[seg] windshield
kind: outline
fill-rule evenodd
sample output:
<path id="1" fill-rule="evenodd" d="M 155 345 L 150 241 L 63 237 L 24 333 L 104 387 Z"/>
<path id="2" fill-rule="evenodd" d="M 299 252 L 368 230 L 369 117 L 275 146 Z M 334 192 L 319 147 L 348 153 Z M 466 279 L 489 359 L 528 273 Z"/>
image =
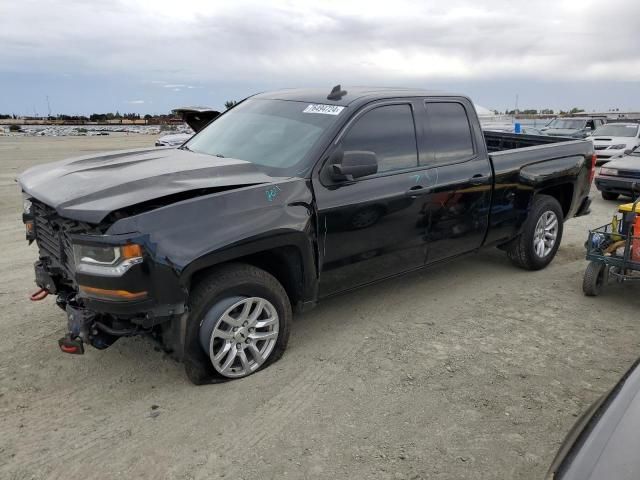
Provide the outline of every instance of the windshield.
<path id="1" fill-rule="evenodd" d="M 603 136 L 626 137 L 635 137 L 638 133 L 639 125 L 617 124 L 607 124 L 595 130 L 593 136 Z"/>
<path id="2" fill-rule="evenodd" d="M 185 145 L 188 150 L 220 157 L 227 157 L 248 161 L 265 169 L 270 175 L 294 175 L 304 170 L 306 166 L 303 162 L 323 133 L 334 123 L 345 107 L 312 105 L 306 102 L 260 99 L 248 99 L 216 119 Z"/>
<path id="3" fill-rule="evenodd" d="M 565 119 L 555 119 L 549 123 L 546 127 L 553 129 L 574 129 L 579 130 L 584 128 L 585 124 L 585 120 Z"/>

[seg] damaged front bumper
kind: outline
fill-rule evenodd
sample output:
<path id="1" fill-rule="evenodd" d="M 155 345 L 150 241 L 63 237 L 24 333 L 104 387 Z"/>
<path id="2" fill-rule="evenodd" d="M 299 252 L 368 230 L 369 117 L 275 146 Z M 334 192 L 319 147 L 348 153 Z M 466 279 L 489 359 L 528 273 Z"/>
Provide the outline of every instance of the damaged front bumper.
<path id="1" fill-rule="evenodd" d="M 74 249 L 83 253 L 85 257 L 76 254 L 74 259 L 67 259 L 66 268 L 55 268 L 62 262 L 53 261 L 41 254 L 34 267 L 36 284 L 47 293 L 57 295 L 56 303 L 67 314 L 68 332 L 59 342 L 60 349 L 66 353 L 83 353 L 85 343 L 101 350 L 108 347 L 121 337 L 148 334 L 161 334 L 167 323 L 183 314 L 186 308 L 186 290 L 179 285 L 178 274 L 168 262 L 159 262 L 154 259 L 151 246 L 145 243 L 144 238 L 127 236 L 86 236 L 72 235 Z M 130 249 L 131 245 L 139 246 L 140 258 L 124 269 L 101 274 L 101 267 L 95 262 L 88 262 L 86 256 L 101 249 Z M 88 263 L 91 268 L 81 268 L 81 262 Z M 76 245 L 83 245 L 84 249 L 75 249 Z M 118 266 L 124 262 L 110 263 Z"/>

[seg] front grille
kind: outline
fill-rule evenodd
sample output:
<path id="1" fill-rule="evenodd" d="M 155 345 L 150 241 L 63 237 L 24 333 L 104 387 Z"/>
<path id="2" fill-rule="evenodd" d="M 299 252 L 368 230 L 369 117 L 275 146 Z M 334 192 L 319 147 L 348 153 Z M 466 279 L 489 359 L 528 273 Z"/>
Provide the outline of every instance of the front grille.
<path id="1" fill-rule="evenodd" d="M 40 259 L 44 262 L 50 273 L 62 276 L 65 280 L 72 281 L 74 268 L 73 252 L 70 234 L 89 232 L 89 225 L 59 216 L 54 209 L 36 200 L 32 200 L 32 210 L 34 221 L 36 240 L 39 250 Z"/>
<path id="2" fill-rule="evenodd" d="M 608 148 L 608 146 L 606 145 L 595 145 L 594 148 L 596 150 L 604 150 Z"/>
<path id="3" fill-rule="evenodd" d="M 630 178 L 640 178 L 640 171 L 626 170 L 622 170 L 618 169 L 618 176 L 620 176 Z"/>

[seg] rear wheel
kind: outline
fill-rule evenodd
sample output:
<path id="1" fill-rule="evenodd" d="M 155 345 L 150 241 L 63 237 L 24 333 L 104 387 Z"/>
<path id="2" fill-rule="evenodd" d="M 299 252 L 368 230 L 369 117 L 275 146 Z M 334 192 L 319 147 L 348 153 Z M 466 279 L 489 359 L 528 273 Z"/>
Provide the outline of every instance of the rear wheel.
<path id="1" fill-rule="evenodd" d="M 253 266 L 241 264 L 229 264 L 213 271 L 196 285 L 190 297 L 191 311 L 185 339 L 185 369 L 190 380 L 196 384 L 213 383 L 225 380 L 245 377 L 269 365 L 281 357 L 287 345 L 292 314 L 289 299 L 282 285 L 269 273 Z"/>
<path id="2" fill-rule="evenodd" d="M 598 262 L 590 262 L 585 271 L 583 281 L 583 291 L 586 296 L 596 296 L 600 294 L 607 282 L 608 272 L 606 265 Z"/>
<path id="3" fill-rule="evenodd" d="M 611 192 L 602 191 L 601 194 L 603 199 L 612 201 L 613 200 L 617 200 L 619 196 L 619 194 Z"/>
<path id="4" fill-rule="evenodd" d="M 546 195 L 539 195 L 534 198 L 527 220 L 524 225 L 521 235 L 512 241 L 507 247 L 507 254 L 515 265 L 528 270 L 538 270 L 544 268 L 553 260 L 561 242 L 563 230 L 563 211 L 558 201 L 553 197 Z"/>

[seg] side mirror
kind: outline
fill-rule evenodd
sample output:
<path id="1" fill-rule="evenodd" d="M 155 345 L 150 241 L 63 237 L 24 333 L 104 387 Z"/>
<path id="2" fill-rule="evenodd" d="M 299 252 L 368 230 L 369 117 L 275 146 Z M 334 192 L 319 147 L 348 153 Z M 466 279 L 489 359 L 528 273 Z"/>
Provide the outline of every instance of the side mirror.
<path id="1" fill-rule="evenodd" d="M 331 175 L 334 180 L 340 181 L 349 180 L 377 173 L 378 169 L 378 162 L 376 154 L 370 151 L 355 151 L 345 151 L 337 158 L 335 158 L 334 163 L 330 166 L 331 170 Z"/>

